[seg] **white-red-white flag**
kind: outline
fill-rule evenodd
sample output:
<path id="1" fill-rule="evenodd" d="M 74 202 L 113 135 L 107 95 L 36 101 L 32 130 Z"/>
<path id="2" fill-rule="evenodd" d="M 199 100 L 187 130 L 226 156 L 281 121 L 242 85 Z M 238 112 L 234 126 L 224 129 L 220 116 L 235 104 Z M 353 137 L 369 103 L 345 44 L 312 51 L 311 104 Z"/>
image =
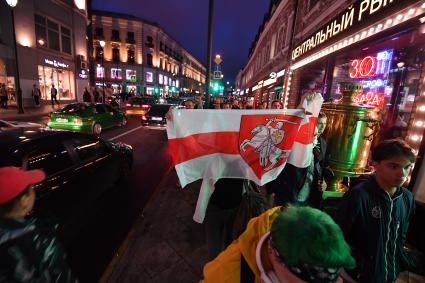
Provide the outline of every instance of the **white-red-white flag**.
<path id="1" fill-rule="evenodd" d="M 317 116 L 307 117 L 303 109 L 281 110 L 196 110 L 175 109 L 171 112 L 172 118 L 167 124 L 169 150 L 182 187 L 199 179 L 203 179 L 195 213 L 193 218 L 196 222 L 203 223 L 207 206 L 214 189 L 214 185 L 217 180 L 223 178 L 238 178 L 251 180 L 259 185 L 263 185 L 277 178 L 283 169 L 289 157 L 294 165 L 303 165 L 311 160 L 314 128 L 317 121 Z M 307 110 L 315 115 L 318 111 Z M 303 151 L 309 148 L 309 152 L 295 152 Z M 319 109 L 323 100 L 321 98 Z M 306 108 L 311 107 L 311 102 Z M 298 167 L 307 167 L 308 165 Z"/>

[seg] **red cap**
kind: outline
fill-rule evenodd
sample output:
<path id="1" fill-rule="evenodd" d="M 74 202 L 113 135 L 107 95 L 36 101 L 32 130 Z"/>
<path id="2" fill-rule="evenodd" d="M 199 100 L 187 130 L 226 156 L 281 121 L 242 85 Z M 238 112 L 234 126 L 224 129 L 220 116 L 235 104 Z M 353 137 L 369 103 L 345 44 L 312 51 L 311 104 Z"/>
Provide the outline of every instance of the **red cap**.
<path id="1" fill-rule="evenodd" d="M 35 184 L 42 181 L 45 177 L 45 173 L 41 170 L 35 170 L 25 171 L 17 167 L 11 167 L 0 167 L 0 204 L 4 204 L 11 200 L 22 192 L 30 185 Z"/>

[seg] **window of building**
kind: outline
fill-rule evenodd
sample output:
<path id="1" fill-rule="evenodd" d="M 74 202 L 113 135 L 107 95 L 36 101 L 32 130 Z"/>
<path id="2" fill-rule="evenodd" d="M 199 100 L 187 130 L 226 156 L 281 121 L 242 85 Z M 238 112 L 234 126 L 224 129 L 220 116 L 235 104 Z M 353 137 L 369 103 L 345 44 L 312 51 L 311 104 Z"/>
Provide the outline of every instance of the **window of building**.
<path id="1" fill-rule="evenodd" d="M 122 70 L 118 68 L 111 68 L 111 79 L 122 80 Z"/>
<path id="2" fill-rule="evenodd" d="M 135 62 L 135 53 L 134 49 L 128 49 L 127 52 L 127 63 L 134 64 Z"/>
<path id="3" fill-rule="evenodd" d="M 135 82 L 137 81 L 136 70 L 127 69 L 126 72 L 126 80 L 128 81 Z"/>
<path id="4" fill-rule="evenodd" d="M 146 37 L 146 46 L 152 48 L 154 47 L 153 40 L 152 36 L 147 35 L 149 36 Z"/>
<path id="5" fill-rule="evenodd" d="M 159 74 L 159 84 L 163 84 L 163 80 L 164 78 L 162 74 Z"/>
<path id="6" fill-rule="evenodd" d="M 95 56 L 96 60 L 101 60 L 103 57 L 103 48 L 100 46 L 96 46 L 95 51 Z"/>
<path id="7" fill-rule="evenodd" d="M 114 41 L 120 41 L 120 39 L 119 30 L 117 30 L 113 29 L 112 32 L 111 40 Z"/>
<path id="8" fill-rule="evenodd" d="M 162 41 L 160 43 L 160 51 L 164 51 L 164 45 Z"/>
<path id="9" fill-rule="evenodd" d="M 68 54 L 72 54 L 71 30 L 64 26 L 43 16 L 35 14 L 34 16 L 35 24 L 36 41 L 38 46 L 42 46 L 53 50 L 60 51 Z"/>
<path id="10" fill-rule="evenodd" d="M 127 43 L 134 44 L 135 44 L 134 32 L 127 32 Z"/>
<path id="11" fill-rule="evenodd" d="M 119 47 L 115 46 L 112 49 L 112 60 L 115 62 L 119 62 L 120 60 L 120 51 Z"/>
<path id="12" fill-rule="evenodd" d="M 145 74 L 145 78 L 146 82 L 153 82 L 153 73 L 151 72 L 146 72 Z"/>
<path id="13" fill-rule="evenodd" d="M 62 51 L 66 53 L 71 54 L 71 34 L 70 29 L 61 26 L 61 35 Z"/>
<path id="14" fill-rule="evenodd" d="M 149 53 L 145 56 L 147 56 L 147 65 L 149 66 L 153 66 L 153 58 L 152 54 Z"/>
<path id="15" fill-rule="evenodd" d="M 59 32 L 59 25 L 53 21 L 47 20 L 48 34 L 48 44 L 49 48 L 58 51 L 60 51 Z"/>
<path id="16" fill-rule="evenodd" d="M 168 77 L 166 76 L 164 76 L 164 85 L 168 85 Z"/>
<path id="17" fill-rule="evenodd" d="M 161 57 L 159 60 L 159 68 L 162 68 L 163 60 Z"/>
<path id="18" fill-rule="evenodd" d="M 101 37 L 105 36 L 103 34 L 103 28 L 99 27 L 98 27 L 96 28 L 95 29 L 95 36 L 97 37 Z"/>

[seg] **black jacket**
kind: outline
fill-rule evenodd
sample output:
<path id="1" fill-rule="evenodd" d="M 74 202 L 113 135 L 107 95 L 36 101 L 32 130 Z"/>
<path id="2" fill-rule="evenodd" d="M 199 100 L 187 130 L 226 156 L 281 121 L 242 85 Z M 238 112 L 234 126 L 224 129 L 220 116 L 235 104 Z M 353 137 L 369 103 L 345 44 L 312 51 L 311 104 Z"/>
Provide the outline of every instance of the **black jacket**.
<path id="1" fill-rule="evenodd" d="M 394 282 L 402 270 L 414 270 L 414 263 L 410 261 L 404 247 L 409 224 L 415 212 L 415 205 L 413 194 L 403 187 L 398 188 L 392 199 L 389 194 L 379 187 L 374 175 L 371 176 L 348 191 L 344 196 L 335 215 L 335 220 L 340 226 L 356 260 L 358 266 L 353 270 L 347 270 L 348 274 L 355 280 L 359 282 L 375 282 L 379 283 Z"/>
<path id="2" fill-rule="evenodd" d="M 53 234 L 53 230 L 46 227 L 42 227 L 40 222 L 26 219 L 10 220 L 0 219 L 0 282 L 29 282 L 33 283 L 66 282 L 77 282 L 70 270 L 67 263 L 63 252 Z"/>
<path id="3" fill-rule="evenodd" d="M 299 168 L 287 163 L 283 170 L 276 180 L 268 184 L 267 185 L 267 194 L 275 193 L 276 205 L 281 205 L 285 206 L 290 203 L 295 204 L 297 203 L 296 198 L 304 184 L 307 174 L 307 168 Z M 305 204 L 315 207 L 319 207 L 322 197 L 322 193 L 318 187 L 318 182 L 322 177 L 322 164 L 325 156 L 327 145 L 325 140 L 320 136 L 318 146 L 320 151 L 318 154 L 314 154 L 314 173 L 312 185 L 309 196 Z"/>

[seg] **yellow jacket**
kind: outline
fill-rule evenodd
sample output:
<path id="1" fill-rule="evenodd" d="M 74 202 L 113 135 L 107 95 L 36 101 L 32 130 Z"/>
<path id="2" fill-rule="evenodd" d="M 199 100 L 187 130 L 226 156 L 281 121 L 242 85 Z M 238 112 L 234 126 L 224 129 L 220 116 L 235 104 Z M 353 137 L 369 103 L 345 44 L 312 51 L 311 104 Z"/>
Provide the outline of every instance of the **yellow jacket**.
<path id="1" fill-rule="evenodd" d="M 205 283 L 240 283 L 240 276 L 241 254 L 243 254 L 248 264 L 255 275 L 255 282 L 260 283 L 260 273 L 256 264 L 256 247 L 261 237 L 269 231 L 274 220 L 279 214 L 281 210 L 281 207 L 276 207 L 268 210 L 259 216 L 250 220 L 247 228 L 244 233 L 213 260 L 205 265 L 203 271 L 204 275 L 204 279 L 199 282 Z M 271 268 L 264 262 L 264 266 L 266 270 Z"/>

